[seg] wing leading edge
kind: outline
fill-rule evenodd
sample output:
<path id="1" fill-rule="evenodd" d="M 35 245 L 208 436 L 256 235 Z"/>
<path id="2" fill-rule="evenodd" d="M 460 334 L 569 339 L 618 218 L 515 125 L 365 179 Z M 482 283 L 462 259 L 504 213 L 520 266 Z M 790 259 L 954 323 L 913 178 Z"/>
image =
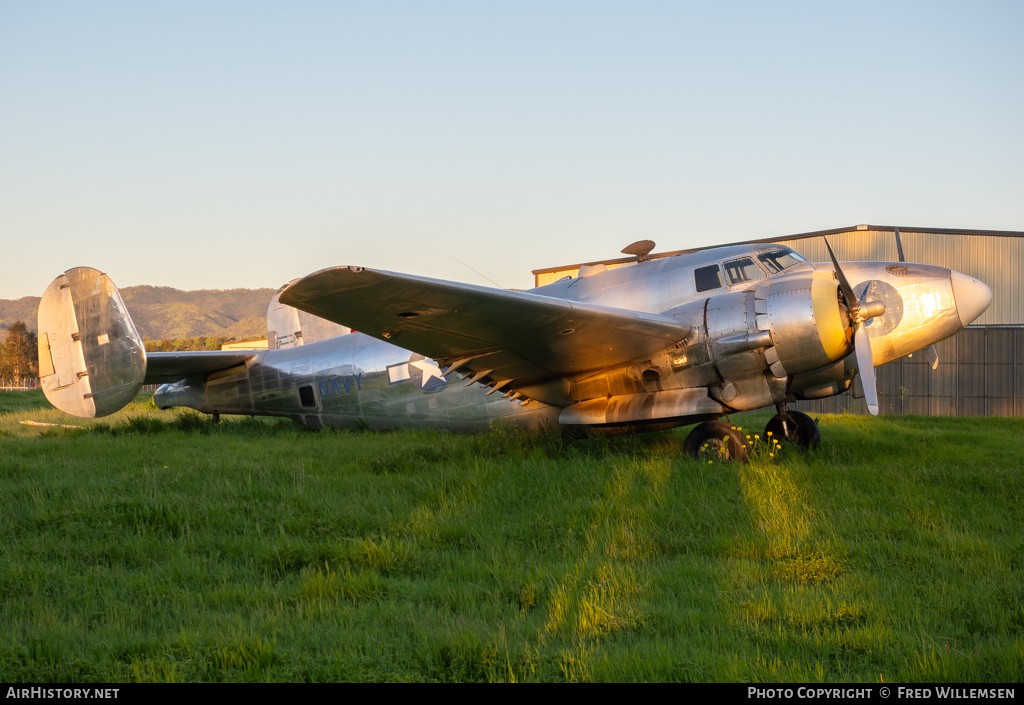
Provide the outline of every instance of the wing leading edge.
<path id="1" fill-rule="evenodd" d="M 339 267 L 322 270 L 297 281 L 282 292 L 280 302 L 435 359 L 449 368 L 472 372 L 478 381 L 488 381 L 507 392 L 556 377 L 570 376 L 619 365 L 649 356 L 687 337 L 691 329 L 671 318 L 521 292 L 516 292 L 357 267 Z"/>

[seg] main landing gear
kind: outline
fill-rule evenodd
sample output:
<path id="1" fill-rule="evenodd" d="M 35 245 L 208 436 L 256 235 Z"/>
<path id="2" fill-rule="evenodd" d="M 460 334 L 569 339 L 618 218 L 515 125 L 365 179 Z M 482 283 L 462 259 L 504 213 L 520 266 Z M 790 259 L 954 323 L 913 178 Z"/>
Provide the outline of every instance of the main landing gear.
<path id="1" fill-rule="evenodd" d="M 727 421 L 721 419 L 702 422 L 692 429 L 684 442 L 683 451 L 692 456 L 697 457 L 703 452 L 710 452 L 725 458 L 743 462 L 747 461 L 749 454 L 749 442 L 744 434 Z M 805 413 L 787 409 L 785 404 L 777 404 L 777 414 L 765 426 L 765 438 L 772 438 L 808 449 L 816 448 L 820 444 L 821 438 L 817 424 Z"/>
<path id="2" fill-rule="evenodd" d="M 772 437 L 784 442 L 789 442 L 807 449 L 813 449 L 819 446 L 821 439 L 820 431 L 816 423 L 805 413 L 794 410 L 788 410 L 785 404 L 778 404 L 776 408 L 778 412 L 767 424 L 765 428 L 765 436 L 771 433 Z"/>
<path id="3" fill-rule="evenodd" d="M 698 456 L 703 452 L 708 452 L 740 462 L 746 462 L 748 458 L 748 449 L 746 437 L 729 422 L 722 420 L 711 420 L 700 423 L 692 429 L 684 442 L 683 448 L 686 453 L 694 457 Z"/>

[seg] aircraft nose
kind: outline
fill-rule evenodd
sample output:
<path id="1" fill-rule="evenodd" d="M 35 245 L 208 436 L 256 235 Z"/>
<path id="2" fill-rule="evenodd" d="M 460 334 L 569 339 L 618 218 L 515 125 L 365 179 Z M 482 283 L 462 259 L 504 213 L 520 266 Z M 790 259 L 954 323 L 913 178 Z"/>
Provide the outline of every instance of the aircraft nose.
<path id="1" fill-rule="evenodd" d="M 951 282 L 956 308 L 963 327 L 967 326 L 984 312 L 992 302 L 992 291 L 987 285 L 979 280 L 956 271 L 951 271 Z"/>

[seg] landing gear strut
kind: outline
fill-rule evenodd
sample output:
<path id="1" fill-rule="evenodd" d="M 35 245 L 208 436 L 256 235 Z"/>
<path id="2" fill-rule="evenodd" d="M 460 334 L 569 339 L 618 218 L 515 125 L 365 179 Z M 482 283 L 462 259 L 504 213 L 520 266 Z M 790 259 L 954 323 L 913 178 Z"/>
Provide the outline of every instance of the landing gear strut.
<path id="1" fill-rule="evenodd" d="M 700 423 L 692 429 L 684 442 L 683 451 L 694 457 L 699 456 L 702 451 L 722 455 L 726 458 L 742 462 L 746 462 L 748 458 L 748 450 L 746 438 L 741 431 L 735 429 L 729 421 L 717 420 L 713 420 Z"/>
<path id="2" fill-rule="evenodd" d="M 819 446 L 821 437 L 817 424 L 807 414 L 794 410 L 788 410 L 785 404 L 777 404 L 778 413 L 767 423 L 764 434 L 780 441 L 793 443 L 803 448 L 812 449 Z"/>

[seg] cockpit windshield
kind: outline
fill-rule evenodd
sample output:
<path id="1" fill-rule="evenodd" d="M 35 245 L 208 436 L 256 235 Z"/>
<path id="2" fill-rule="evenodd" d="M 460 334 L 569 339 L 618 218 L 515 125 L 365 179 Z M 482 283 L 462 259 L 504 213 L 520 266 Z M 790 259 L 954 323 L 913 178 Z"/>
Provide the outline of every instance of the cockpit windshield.
<path id="1" fill-rule="evenodd" d="M 754 262 L 751 258 L 745 257 L 740 259 L 727 262 L 723 264 L 730 286 L 739 283 L 756 280 L 763 278 L 765 274 Z"/>
<path id="2" fill-rule="evenodd" d="M 759 254 L 758 259 L 768 271 L 770 275 L 778 273 L 801 262 L 807 261 L 805 257 L 789 249 L 775 250 Z"/>

